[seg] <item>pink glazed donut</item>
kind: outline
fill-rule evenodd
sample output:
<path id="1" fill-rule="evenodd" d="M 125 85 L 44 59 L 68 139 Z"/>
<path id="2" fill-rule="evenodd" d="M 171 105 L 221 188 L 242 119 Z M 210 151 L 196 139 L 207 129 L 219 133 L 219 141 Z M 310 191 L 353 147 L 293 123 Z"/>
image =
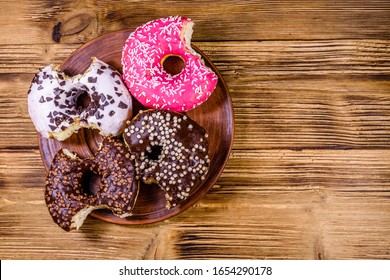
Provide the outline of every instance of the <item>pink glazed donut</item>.
<path id="1" fill-rule="evenodd" d="M 139 27 L 130 35 L 125 44 L 122 55 L 123 75 L 124 80 L 131 94 L 142 104 L 146 107 L 150 108 L 170 110 L 176 112 L 183 112 L 193 109 L 206 101 L 215 89 L 218 79 L 217 75 L 208 67 L 204 63 L 201 57 L 196 51 L 191 48 L 191 40 L 193 23 L 191 19 L 174 16 L 151 21 Z M 185 65 L 181 72 L 174 74 L 169 74 L 163 66 L 164 61 L 168 58 L 173 56 L 178 57 L 182 59 Z"/>

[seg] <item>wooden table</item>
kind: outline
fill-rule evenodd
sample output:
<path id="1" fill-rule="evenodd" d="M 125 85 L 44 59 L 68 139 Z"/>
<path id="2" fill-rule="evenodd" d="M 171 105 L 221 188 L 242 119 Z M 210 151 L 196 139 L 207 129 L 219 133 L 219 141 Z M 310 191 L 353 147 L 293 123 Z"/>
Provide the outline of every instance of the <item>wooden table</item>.
<path id="1" fill-rule="evenodd" d="M 390 1 L 233 1 L 111 1 L 23 1 L 0 1 L 0 259 L 283 259 L 390 259 Z M 229 87 L 233 102 L 235 118 L 235 137 L 231 155 L 224 172 L 210 192 L 190 209 L 171 219 L 148 225 L 122 226 L 89 217 L 80 231 L 67 233 L 52 222 L 43 199 L 43 187 L 46 174 L 39 153 L 36 131 L 28 115 L 27 94 L 31 80 L 38 69 L 51 63 L 60 63 L 85 42 L 112 31 L 135 27 L 150 20 L 170 15 L 190 16 L 196 23 L 193 41 L 216 65 Z M 58 21 L 62 23 L 62 37 L 53 42 L 52 32 Z"/>

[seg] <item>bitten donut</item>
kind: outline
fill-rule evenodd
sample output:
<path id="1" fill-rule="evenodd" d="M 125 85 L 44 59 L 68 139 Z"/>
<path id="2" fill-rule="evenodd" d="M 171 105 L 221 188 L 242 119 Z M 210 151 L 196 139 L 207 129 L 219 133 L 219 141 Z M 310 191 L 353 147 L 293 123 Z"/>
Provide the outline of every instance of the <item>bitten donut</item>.
<path id="1" fill-rule="evenodd" d="M 166 194 L 167 208 L 173 207 L 177 205 L 188 197 L 192 189 L 200 185 L 207 173 L 210 161 L 208 154 L 208 136 L 204 128 L 188 117 L 179 113 L 167 111 L 150 109 L 139 113 L 128 125 L 124 131 L 124 139 L 135 161 L 135 167 L 137 176 L 146 183 L 157 183 Z"/>
<path id="2" fill-rule="evenodd" d="M 50 65 L 41 70 L 34 78 L 31 85 L 28 96 L 28 107 L 30 116 L 37 130 L 43 137 L 56 139 L 61 141 L 66 139 L 83 127 L 88 128 L 97 128 L 103 136 L 116 136 L 122 133 L 126 120 L 130 118 L 132 114 L 132 101 L 131 96 L 122 80 L 120 73 L 112 67 L 96 58 L 92 58 L 92 63 L 85 73 L 70 77 L 61 71 L 54 65 Z"/>
<path id="3" fill-rule="evenodd" d="M 135 171 L 128 150 L 122 141 L 112 138 L 105 138 L 102 143 L 100 148 L 93 158 L 82 159 L 72 152 L 66 149 L 62 149 L 57 152 L 54 158 L 47 176 L 45 191 L 45 200 L 53 221 L 66 231 L 75 229 L 79 229 L 90 212 L 96 209 L 106 208 L 111 210 L 116 216 L 125 217 L 131 215 L 138 193 L 138 183 L 135 179 Z M 94 195 L 89 191 L 86 178 L 90 177 L 90 172 L 97 175 L 100 179 L 99 188 Z"/>
<path id="4" fill-rule="evenodd" d="M 123 78 L 132 95 L 146 107 L 151 108 L 168 110 L 178 112 L 182 112 L 193 109 L 207 100 L 214 90 L 217 84 L 218 78 L 216 74 L 208 67 L 203 62 L 201 57 L 196 51 L 191 48 L 191 40 L 193 23 L 190 19 L 177 16 L 174 17 L 162 18 L 147 23 L 139 27 L 130 35 L 125 44 L 122 54 Z M 165 71 L 163 64 L 165 60 L 171 56 L 175 56 L 181 58 L 185 65 L 180 73 L 172 75 Z"/>

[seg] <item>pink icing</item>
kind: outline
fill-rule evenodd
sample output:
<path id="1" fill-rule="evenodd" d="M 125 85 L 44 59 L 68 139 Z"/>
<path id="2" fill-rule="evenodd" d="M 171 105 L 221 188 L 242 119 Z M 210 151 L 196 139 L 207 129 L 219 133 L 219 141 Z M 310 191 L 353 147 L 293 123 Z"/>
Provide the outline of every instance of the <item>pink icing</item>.
<path id="1" fill-rule="evenodd" d="M 191 110 L 198 106 L 207 100 L 215 88 L 218 80 L 217 76 L 211 69 L 204 65 L 200 55 L 193 50 L 190 46 L 190 38 L 193 24 L 191 19 L 177 16 L 159 19 L 147 23 L 139 27 L 130 35 L 125 44 L 122 55 L 123 75 L 124 80 L 132 95 L 145 106 L 149 108 L 162 109 L 180 112 Z M 165 71 L 162 65 L 163 58 L 169 55 L 179 55 L 185 62 L 185 67 L 181 72 L 175 75 L 171 75 Z"/>

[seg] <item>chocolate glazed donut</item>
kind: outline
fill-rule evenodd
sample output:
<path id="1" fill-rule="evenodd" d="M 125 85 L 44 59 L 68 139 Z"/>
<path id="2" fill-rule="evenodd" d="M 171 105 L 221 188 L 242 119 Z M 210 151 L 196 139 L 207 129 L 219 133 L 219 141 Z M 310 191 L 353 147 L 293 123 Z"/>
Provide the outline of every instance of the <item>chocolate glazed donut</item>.
<path id="1" fill-rule="evenodd" d="M 150 109 L 139 113 L 127 126 L 124 131 L 124 139 L 129 148 L 135 163 L 137 177 L 147 183 L 157 183 L 165 193 L 168 208 L 176 206 L 190 195 L 191 190 L 201 184 L 205 180 L 209 165 L 207 133 L 203 127 L 183 114 L 167 111 Z"/>
<path id="2" fill-rule="evenodd" d="M 45 200 L 53 221 L 66 231 L 75 229 L 79 229 L 90 212 L 96 209 L 106 208 L 111 210 L 116 216 L 125 217 L 131 215 L 138 193 L 138 183 L 135 179 L 134 167 L 130 158 L 130 155 L 122 141 L 112 138 L 105 138 L 102 143 L 100 148 L 93 158 L 82 159 L 72 152 L 66 149 L 62 149 L 58 151 L 54 158 L 46 180 L 45 193 Z M 100 178 L 99 188 L 95 194 L 91 194 L 88 185 L 86 178 L 91 173 L 95 174 Z"/>

